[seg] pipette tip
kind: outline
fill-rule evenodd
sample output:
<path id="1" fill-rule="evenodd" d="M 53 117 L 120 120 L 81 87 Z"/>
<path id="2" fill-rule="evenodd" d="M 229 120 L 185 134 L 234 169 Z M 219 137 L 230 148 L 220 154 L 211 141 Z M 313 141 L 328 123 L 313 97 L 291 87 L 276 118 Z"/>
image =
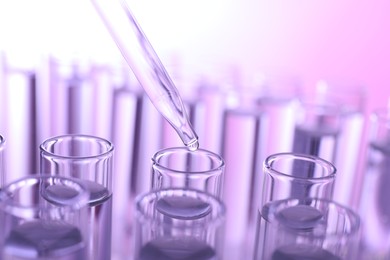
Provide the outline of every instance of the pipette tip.
<path id="1" fill-rule="evenodd" d="M 199 148 L 199 144 L 198 139 L 195 138 L 193 139 L 189 142 L 186 145 L 190 151 L 195 151 Z"/>

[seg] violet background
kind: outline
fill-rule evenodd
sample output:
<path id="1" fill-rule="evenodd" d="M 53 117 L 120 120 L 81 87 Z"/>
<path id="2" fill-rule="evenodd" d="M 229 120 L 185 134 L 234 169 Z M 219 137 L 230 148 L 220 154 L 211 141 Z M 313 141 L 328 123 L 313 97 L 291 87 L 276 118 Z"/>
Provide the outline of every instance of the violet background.
<path id="1" fill-rule="evenodd" d="M 312 88 L 317 80 L 323 78 L 351 81 L 365 84 L 368 89 L 368 108 L 386 104 L 390 91 L 390 49 L 390 20 L 388 13 L 390 2 L 383 0 L 371 1 L 337 0 L 301 0 L 291 1 L 237 0 L 191 1 L 169 0 L 164 1 L 152 0 L 135 0 L 128 2 L 140 24 L 168 70 L 173 73 L 172 64 L 179 64 L 186 73 L 195 74 L 212 70 L 219 74 L 235 72 L 241 80 L 251 80 L 259 73 L 282 73 L 299 76 L 304 81 L 306 88 Z M 80 55 L 91 56 L 101 60 L 120 59 L 116 48 L 88 0 L 53 1 L 43 0 L 30 1 L 24 0 L 9 1 L 3 0 L 0 3 L 0 47 L 12 55 L 17 63 L 32 64 L 39 53 L 51 51 L 58 54 L 66 55 L 76 52 Z"/>

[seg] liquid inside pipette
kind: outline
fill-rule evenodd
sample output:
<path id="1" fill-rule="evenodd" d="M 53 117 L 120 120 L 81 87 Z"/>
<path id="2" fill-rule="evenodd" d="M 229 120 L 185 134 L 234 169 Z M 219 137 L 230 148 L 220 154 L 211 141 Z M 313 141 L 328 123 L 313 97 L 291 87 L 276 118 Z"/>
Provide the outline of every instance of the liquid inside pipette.
<path id="1" fill-rule="evenodd" d="M 126 61 L 153 104 L 156 108 L 175 130 L 178 134 L 184 144 L 192 151 L 197 150 L 199 146 L 198 137 L 189 121 L 182 101 L 178 91 L 169 76 L 157 55 L 138 24 L 124 0 L 91 0 L 94 6 Z"/>

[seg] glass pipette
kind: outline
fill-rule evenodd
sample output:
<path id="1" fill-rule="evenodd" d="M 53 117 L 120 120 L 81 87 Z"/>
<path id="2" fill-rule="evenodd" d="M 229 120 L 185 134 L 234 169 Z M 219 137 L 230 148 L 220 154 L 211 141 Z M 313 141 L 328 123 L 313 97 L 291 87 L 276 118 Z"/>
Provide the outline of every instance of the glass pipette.
<path id="1" fill-rule="evenodd" d="M 124 0 L 91 0 L 93 5 L 98 13 L 124 58 L 151 101 L 156 108 L 176 131 L 185 145 L 191 150 L 195 150 L 199 147 L 198 137 L 189 121 L 180 95 L 153 48 Z"/>

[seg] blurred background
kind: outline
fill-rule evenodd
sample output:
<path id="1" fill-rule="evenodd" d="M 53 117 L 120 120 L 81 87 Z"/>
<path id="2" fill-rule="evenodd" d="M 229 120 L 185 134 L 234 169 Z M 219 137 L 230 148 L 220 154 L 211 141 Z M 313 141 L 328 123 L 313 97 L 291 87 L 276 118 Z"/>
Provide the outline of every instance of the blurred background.
<path id="1" fill-rule="evenodd" d="M 337 146 L 333 143 L 325 145 L 327 150 L 317 154 L 335 163 L 339 172 L 344 174 L 335 189 L 335 200 L 358 210 L 364 173 L 367 131 L 369 114 L 376 108 L 388 106 L 390 95 L 390 28 L 390 1 L 316 0 L 275 1 L 253 0 L 127 0 L 128 4 L 181 94 L 187 107 L 189 116 L 198 134 L 201 147 L 220 153 L 227 161 L 227 166 L 225 190 L 242 196 L 225 197 L 225 202 L 237 211 L 228 216 L 228 243 L 235 245 L 243 243 L 247 226 L 251 222 L 257 189 L 255 174 L 261 171 L 261 163 L 266 155 L 276 152 L 290 151 L 294 128 L 300 117 L 294 100 L 313 91 L 323 91 L 328 82 L 335 82 L 335 92 L 350 97 L 359 96 L 353 108 L 343 115 L 343 123 Z M 89 0 L 0 0 L 0 132 L 7 141 L 5 161 L 5 183 L 13 180 L 28 172 L 38 171 L 39 165 L 39 143 L 52 136 L 69 133 L 95 134 L 113 142 L 115 146 L 114 209 L 118 218 L 129 219 L 133 197 L 149 188 L 150 159 L 157 150 L 165 147 L 182 144 L 169 125 L 163 120 L 143 93 L 103 23 Z M 131 233 L 131 227 L 123 227 L 125 221 L 116 221 L 113 231 L 118 239 Z M 250 106 L 256 97 L 265 116 L 259 115 L 259 110 Z M 283 80 L 278 86 L 266 83 L 269 78 Z M 229 143 L 238 136 L 243 139 L 237 144 Z M 242 169 L 240 179 L 233 169 Z M 346 93 L 339 85 L 350 87 Z M 236 165 L 250 165 L 249 169 Z"/>
<path id="2" fill-rule="evenodd" d="M 181 70 L 193 74 L 205 73 L 210 74 L 235 73 L 234 77 L 251 80 L 259 73 L 282 73 L 299 76 L 307 88 L 311 88 L 318 79 L 326 78 L 355 81 L 366 85 L 368 89 L 368 106 L 386 103 L 390 80 L 388 70 L 390 63 L 389 37 L 390 22 L 387 13 L 390 3 L 386 1 L 333 1 L 321 0 L 313 2 L 308 0 L 286 1 L 233 0 L 191 1 L 167 0 L 163 1 L 149 0 L 129 0 L 129 5 L 140 24 L 168 70 L 173 74 L 173 66 L 180 66 Z M 53 52 L 59 55 L 74 55 L 102 60 L 118 60 L 118 52 L 104 26 L 88 0 L 53 1 L 43 0 L 28 1 L 24 0 L 7 1 L 1 0 L 0 5 L 0 48 L 4 50 L 18 63 L 31 65 L 41 53 Z"/>

